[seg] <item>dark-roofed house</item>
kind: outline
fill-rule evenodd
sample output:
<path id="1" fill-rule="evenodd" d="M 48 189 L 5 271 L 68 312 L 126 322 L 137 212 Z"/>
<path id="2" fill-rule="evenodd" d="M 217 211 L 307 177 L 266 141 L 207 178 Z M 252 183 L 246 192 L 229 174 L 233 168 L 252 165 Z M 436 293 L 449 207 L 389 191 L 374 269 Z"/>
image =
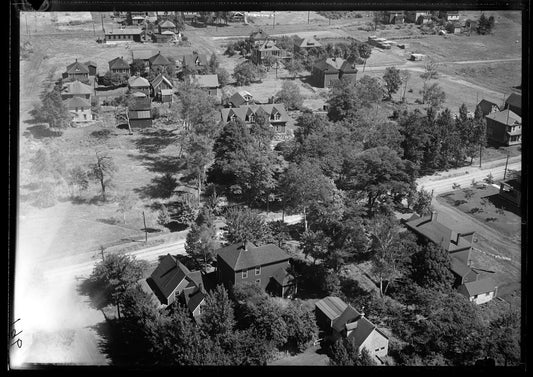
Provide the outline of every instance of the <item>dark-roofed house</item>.
<path id="1" fill-rule="evenodd" d="M 109 43 L 132 42 L 141 42 L 141 38 L 142 30 L 140 29 L 135 29 L 121 29 L 109 30 L 105 31 L 105 40 L 104 38 L 105 43 Z"/>
<path id="2" fill-rule="evenodd" d="M 210 96 L 218 97 L 220 84 L 219 83 L 217 74 L 211 74 L 209 75 L 191 75 L 187 77 L 190 83 L 197 86 L 207 92 Z"/>
<path id="3" fill-rule="evenodd" d="M 76 59 L 75 62 L 67 66 L 66 73 L 66 78 L 71 81 L 79 80 L 80 81 L 87 81 L 89 78 L 89 69 L 85 64 L 81 63 Z"/>
<path id="4" fill-rule="evenodd" d="M 269 40 L 273 40 L 273 38 L 271 37 L 265 32 L 261 29 L 254 31 L 250 34 L 249 39 L 256 44 L 263 43 Z"/>
<path id="5" fill-rule="evenodd" d="M 217 279 L 228 288 L 248 282 L 258 284 L 262 288 L 280 296 L 287 296 L 295 292 L 296 287 L 294 279 L 287 277 L 290 257 L 285 251 L 273 244 L 264 245 L 259 247 L 249 242 L 230 245 L 216 250 L 217 260 Z"/>
<path id="6" fill-rule="evenodd" d="M 405 15 L 403 11 L 384 11 L 382 21 L 387 24 L 399 24 L 404 23 Z"/>
<path id="7" fill-rule="evenodd" d="M 160 72 L 151 82 L 152 92 L 153 97 L 162 102 L 172 102 L 172 92 L 173 86 L 171 82 Z M 165 95 L 163 97 L 163 91 L 165 91 Z M 167 91 L 170 90 L 170 93 Z"/>
<path id="8" fill-rule="evenodd" d="M 68 99 L 74 97 L 78 97 L 90 100 L 93 93 L 93 89 L 92 87 L 81 82 L 77 80 L 76 81 L 64 83 L 61 94 L 62 100 Z"/>
<path id="9" fill-rule="evenodd" d="M 497 144 L 507 146 L 519 144 L 521 143 L 522 126 L 521 117 L 510 110 L 507 109 L 502 111 L 490 113 L 485 117 L 486 121 L 487 137 L 489 140 Z"/>
<path id="10" fill-rule="evenodd" d="M 128 79 L 128 86 L 129 90 L 133 93 L 138 92 L 144 93 L 146 96 L 150 95 L 150 85 L 149 81 L 142 77 L 138 76 L 133 76 Z"/>
<path id="11" fill-rule="evenodd" d="M 483 114 L 483 116 L 486 116 L 491 113 L 500 111 L 500 109 L 498 105 L 492 102 L 485 99 L 483 99 L 479 102 L 478 107 L 479 105 L 480 109 Z"/>
<path id="12" fill-rule="evenodd" d="M 457 286 L 464 283 L 478 280 L 479 274 L 470 268 L 472 244 L 475 236 L 475 232 L 458 232 L 449 228 L 437 220 L 438 214 L 434 211 L 431 215 L 422 217 L 415 217 L 405 222 L 406 227 L 415 233 L 421 242 L 431 242 L 443 248 L 449 252 L 451 260 L 451 270 L 456 279 L 455 284 Z"/>
<path id="13" fill-rule="evenodd" d="M 243 105 L 251 105 L 255 104 L 252 94 L 247 91 L 242 90 L 235 93 L 229 98 L 228 103 L 231 107 L 239 107 Z"/>
<path id="14" fill-rule="evenodd" d="M 134 61 L 138 60 L 143 61 L 145 67 L 145 71 L 148 70 L 150 63 L 150 58 L 155 55 L 156 51 L 154 50 L 148 50 L 144 49 L 142 50 L 132 50 L 132 61 Z"/>
<path id="15" fill-rule="evenodd" d="M 248 124 L 254 123 L 258 113 L 264 112 L 270 124 L 274 129 L 275 132 L 281 133 L 285 133 L 286 129 L 286 123 L 290 120 L 284 105 L 280 103 L 280 104 L 245 105 L 239 106 L 241 107 L 231 108 L 223 108 L 220 110 L 221 114 L 221 119 L 224 124 L 233 120 L 239 119 Z"/>
<path id="16" fill-rule="evenodd" d="M 128 108 L 128 116 L 129 124 L 131 128 L 144 128 L 152 126 L 151 101 L 149 96 L 141 92 L 133 93 L 133 99 L 131 103 Z"/>
<path id="17" fill-rule="evenodd" d="M 191 53 L 193 54 L 184 55 L 183 57 L 182 68 L 191 71 L 198 71 L 200 72 L 208 67 L 208 60 L 205 54 Z"/>
<path id="18" fill-rule="evenodd" d="M 129 76 L 130 72 L 130 65 L 122 58 L 124 57 L 117 57 L 108 62 L 109 66 L 109 70 L 113 73 L 123 74 Z"/>
<path id="19" fill-rule="evenodd" d="M 319 42 L 313 37 L 304 37 L 299 40 L 296 45 L 298 49 L 308 49 L 313 48 L 322 47 L 322 44 Z"/>
<path id="20" fill-rule="evenodd" d="M 88 61 L 83 63 L 88 69 L 89 71 L 89 76 L 94 76 L 96 75 L 97 65 L 95 62 L 92 61 Z"/>
<path id="21" fill-rule="evenodd" d="M 162 55 L 159 50 L 159 52 L 153 56 L 149 58 L 149 65 L 150 69 L 154 70 L 155 69 L 163 69 L 171 65 L 172 64 L 170 60 L 166 57 Z"/>
<path id="22" fill-rule="evenodd" d="M 337 339 L 341 338 L 347 341 L 352 341 L 359 353 L 362 349 L 366 349 L 370 355 L 379 361 L 383 363 L 383 358 L 387 356 L 389 340 L 387 336 L 365 317 L 364 313 L 358 311 L 338 298 L 330 296 L 318 301 L 315 305 L 315 310 L 317 321 L 320 321 L 320 325 L 324 326 L 325 320 L 330 322 L 330 327 L 326 329 L 333 339 Z"/>
<path id="23" fill-rule="evenodd" d="M 91 109 L 91 105 L 89 101 L 83 98 L 79 97 L 74 97 L 67 99 L 64 103 L 69 112 L 73 115 L 72 122 L 75 123 L 81 123 L 88 122 L 93 120 Z"/>
<path id="24" fill-rule="evenodd" d="M 258 48 L 252 50 L 252 56 L 251 54 L 252 61 L 256 64 L 262 64 L 266 58 L 270 56 L 277 57 L 281 57 L 281 51 L 276 45 L 275 41 L 271 40 L 267 40 L 259 44 Z"/>
<path id="25" fill-rule="evenodd" d="M 405 11 L 405 22 L 409 22 L 418 24 L 422 24 L 426 23 L 431 19 L 431 15 L 430 11 Z"/>
<path id="26" fill-rule="evenodd" d="M 506 99 L 504 108 L 510 110 L 519 116 L 521 116 L 521 95 L 516 93 L 513 93 Z"/>
<path id="27" fill-rule="evenodd" d="M 188 307 L 190 313 L 197 322 L 200 322 L 201 307 L 205 302 L 205 298 L 207 295 L 204 276 L 200 271 L 191 271 L 184 265 L 171 255 L 167 253 L 161 260 L 158 266 L 146 280 L 147 284 L 163 306 L 167 306 L 179 300 Z"/>
<path id="28" fill-rule="evenodd" d="M 458 287 L 458 292 L 462 294 L 469 299 L 469 301 L 473 302 L 476 304 L 482 304 L 492 300 L 497 294 L 497 286 L 494 280 L 490 277 L 475 281 L 466 283 Z"/>
<path id="29" fill-rule="evenodd" d="M 155 43 L 164 43 L 175 40 L 176 35 L 174 32 L 167 30 L 168 31 L 164 31 L 161 33 L 156 33 L 152 34 L 152 38 Z"/>
<path id="30" fill-rule="evenodd" d="M 354 81 L 356 78 L 357 70 L 354 62 L 353 64 L 341 58 L 329 58 L 320 61 L 313 66 L 312 71 L 312 76 L 314 83 L 317 87 L 325 88 L 331 86 L 334 80 L 340 79 L 344 77 L 353 79 Z"/>

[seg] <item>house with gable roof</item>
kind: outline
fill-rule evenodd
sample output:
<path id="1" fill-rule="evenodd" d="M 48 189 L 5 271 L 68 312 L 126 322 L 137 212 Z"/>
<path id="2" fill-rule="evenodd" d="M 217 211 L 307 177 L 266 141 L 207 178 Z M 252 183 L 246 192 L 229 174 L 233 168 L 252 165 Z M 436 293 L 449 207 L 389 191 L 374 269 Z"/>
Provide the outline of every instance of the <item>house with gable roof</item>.
<path id="1" fill-rule="evenodd" d="M 284 250 L 273 244 L 269 244 L 257 247 L 252 242 L 243 242 L 223 247 L 215 251 L 217 258 L 217 280 L 227 288 L 246 283 L 254 283 L 259 285 L 263 289 L 271 293 L 282 297 L 286 297 L 296 293 L 296 282 L 294 278 L 288 270 L 290 265 L 290 256 Z"/>
<path id="2" fill-rule="evenodd" d="M 381 362 L 383 358 L 387 356 L 389 340 L 386 334 L 365 317 L 364 313 L 357 310 L 339 298 L 334 296 L 330 296 L 315 302 L 315 317 L 320 328 L 328 334 L 327 336 L 335 340 L 340 338 L 346 341 L 352 341 L 359 353 L 363 349 L 367 350 L 369 355 Z"/>
<path id="3" fill-rule="evenodd" d="M 251 105 L 255 104 L 255 102 L 252 94 L 247 91 L 243 90 L 240 90 L 232 95 L 228 100 L 228 105 L 232 107 L 239 107 L 243 105 Z"/>
<path id="4" fill-rule="evenodd" d="M 146 95 L 150 95 L 150 82 L 146 79 L 142 77 L 138 76 L 133 76 L 128 79 L 128 86 L 129 90 L 133 93 L 138 92 L 144 93 Z"/>
<path id="5" fill-rule="evenodd" d="M 149 58 L 149 66 L 151 70 L 160 69 L 158 70 L 163 70 L 167 67 L 172 65 L 172 63 L 168 58 L 164 56 L 158 50 L 158 53 L 153 56 Z"/>
<path id="6" fill-rule="evenodd" d="M 320 61 L 313 66 L 312 71 L 312 78 L 315 85 L 322 88 L 330 87 L 334 80 L 340 79 L 344 77 L 355 80 L 358 71 L 354 63 L 351 63 L 344 59 L 338 57 L 330 58 Z"/>
<path id="7" fill-rule="evenodd" d="M 133 99 L 128 107 L 128 118 L 129 124 L 131 128 L 144 128 L 152 126 L 151 101 L 149 96 L 141 92 L 136 92 L 132 94 Z"/>
<path id="8" fill-rule="evenodd" d="M 505 102 L 504 109 L 508 109 L 519 116 L 521 116 L 521 104 L 522 100 L 521 99 L 521 95 L 516 93 L 511 93 L 509 97 L 507 98 Z"/>
<path id="9" fill-rule="evenodd" d="M 116 73 L 125 75 L 129 76 L 130 74 L 130 65 L 124 60 L 122 56 L 121 57 L 117 57 L 108 62 L 109 66 L 109 71 L 113 72 L 111 73 Z"/>
<path id="10" fill-rule="evenodd" d="M 511 110 L 507 109 L 502 111 L 489 113 L 485 118 L 486 122 L 487 138 L 491 141 L 500 145 L 510 146 L 511 145 L 521 144 L 522 126 L 522 118 Z"/>
<path id="11" fill-rule="evenodd" d="M 172 22 L 168 20 L 165 20 L 158 25 L 159 33 L 161 34 L 166 31 L 171 31 L 169 32 L 175 33 L 176 31 L 176 25 Z"/>
<path id="12" fill-rule="evenodd" d="M 210 95 L 214 97 L 219 97 L 219 89 L 220 85 L 218 80 L 218 76 L 215 74 L 211 74 L 209 75 L 192 75 L 188 76 L 189 83 L 193 84 L 197 86 L 201 89 L 205 91 Z"/>
<path id="13" fill-rule="evenodd" d="M 160 72 L 150 83 L 152 90 L 152 96 L 156 99 L 162 102 L 172 102 L 173 86 L 170 80 L 169 80 Z"/>
<path id="14" fill-rule="evenodd" d="M 140 50 L 132 50 L 132 60 L 134 63 L 137 59 L 137 61 L 141 61 L 144 63 L 145 71 L 145 72 L 148 71 L 150 64 L 150 58 L 155 55 L 156 51 L 154 50 L 142 49 L 138 49 Z"/>
<path id="15" fill-rule="evenodd" d="M 93 120 L 93 117 L 91 109 L 91 103 L 86 99 L 79 97 L 75 97 L 67 98 L 64 103 L 69 112 L 73 115 L 72 122 L 76 124 L 81 123 L 89 122 Z"/>
<path id="16" fill-rule="evenodd" d="M 63 77 L 71 81 L 76 81 L 76 80 L 80 81 L 85 82 L 89 80 L 89 68 L 85 64 L 78 62 L 77 57 L 75 62 L 67 66 L 66 71 L 63 75 Z"/>
<path id="17" fill-rule="evenodd" d="M 499 106 L 495 103 L 487 100 L 486 99 L 482 99 L 478 104 L 477 106 L 479 106 L 483 116 L 486 116 L 491 113 L 495 112 L 499 112 L 500 110 Z"/>
<path id="18" fill-rule="evenodd" d="M 498 288 L 494 280 L 491 277 L 483 279 L 466 283 L 458 287 L 457 291 L 462 294 L 466 297 L 472 302 L 479 305 L 487 302 L 491 300 L 496 297 Z"/>
<path id="19" fill-rule="evenodd" d="M 63 87 L 61 92 L 61 96 L 63 100 L 65 100 L 74 97 L 78 97 L 83 98 L 87 100 L 90 100 L 93 93 L 93 89 L 92 87 L 81 82 L 76 80 L 72 82 L 67 82 L 63 84 Z"/>
<path id="20" fill-rule="evenodd" d="M 246 124 L 251 124 L 255 122 L 255 119 L 258 113 L 264 113 L 268 119 L 268 121 L 277 133 L 285 133 L 286 129 L 286 124 L 290 119 L 285 109 L 285 105 L 280 103 L 278 104 L 244 105 L 234 108 L 222 108 L 220 111 L 223 124 L 227 123 L 233 120 L 240 119 Z"/>
<path id="21" fill-rule="evenodd" d="M 201 72 L 207 69 L 208 64 L 208 60 L 205 54 L 200 54 L 193 52 L 192 54 L 188 54 L 183 56 L 182 67 L 183 69 L 194 72 Z"/>
<path id="22" fill-rule="evenodd" d="M 266 41 L 259 43 L 257 48 L 253 49 L 251 55 L 252 61 L 256 64 L 263 64 L 263 63 L 267 57 L 272 56 L 278 58 L 282 56 L 282 52 L 276 45 L 275 40 L 266 40 Z"/>
<path id="23" fill-rule="evenodd" d="M 315 48 L 322 47 L 322 44 L 315 39 L 316 36 L 312 37 L 307 37 L 299 38 L 298 42 L 296 43 L 296 47 L 299 49 L 306 50 L 311 48 Z"/>

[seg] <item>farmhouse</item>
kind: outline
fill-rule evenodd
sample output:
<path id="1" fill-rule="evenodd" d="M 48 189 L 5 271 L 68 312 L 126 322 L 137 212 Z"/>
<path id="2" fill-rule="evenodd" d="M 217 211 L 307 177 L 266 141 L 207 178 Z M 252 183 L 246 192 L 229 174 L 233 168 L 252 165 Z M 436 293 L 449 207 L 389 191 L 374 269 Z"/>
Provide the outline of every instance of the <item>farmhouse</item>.
<path id="1" fill-rule="evenodd" d="M 93 89 L 92 87 L 81 82 L 77 80 L 76 81 L 64 83 L 61 94 L 62 99 L 65 100 L 74 97 L 78 97 L 90 100 L 93 93 Z"/>
<path id="2" fill-rule="evenodd" d="M 151 101 L 149 97 L 142 93 L 138 92 L 133 94 L 133 99 L 132 103 L 128 106 L 128 114 L 129 124 L 131 128 L 142 128 L 151 127 L 152 123 L 151 106 Z"/>
<path id="3" fill-rule="evenodd" d="M 458 292 L 462 294 L 466 297 L 472 302 L 479 305 L 487 302 L 491 300 L 496 297 L 497 293 L 497 286 L 495 282 L 492 278 L 486 278 L 476 281 L 466 283 L 458 287 Z"/>
<path id="4" fill-rule="evenodd" d="M 510 110 L 519 116 L 521 116 L 521 95 L 519 94 L 513 93 L 506 99 L 504 109 L 508 109 Z"/>
<path id="5" fill-rule="evenodd" d="M 289 267 L 290 256 L 283 250 L 273 244 L 265 245 L 258 247 L 249 242 L 245 242 L 224 247 L 215 251 L 217 258 L 217 280 L 228 288 L 234 285 L 239 285 L 247 282 L 257 284 L 270 293 L 283 297 L 290 296 L 296 292 L 296 283 L 294 279 L 287 270 Z"/>
<path id="6" fill-rule="evenodd" d="M 254 123 L 257 115 L 260 114 L 264 114 L 270 124 L 277 133 L 285 133 L 286 125 L 289 119 L 288 115 L 283 104 L 263 104 L 261 105 L 244 105 L 234 108 L 224 108 L 220 110 L 223 124 L 224 124 L 233 120 L 239 119 L 246 124 Z"/>
<path id="7" fill-rule="evenodd" d="M 355 64 L 349 63 L 348 61 L 341 58 L 328 58 L 315 64 L 312 70 L 312 77 L 314 82 L 317 87 L 325 88 L 332 85 L 333 80 L 340 79 L 344 77 L 350 78 L 354 80 L 356 79 L 357 69 L 355 68 Z"/>
<path id="8" fill-rule="evenodd" d="M 258 30 L 254 31 L 253 31 L 250 35 L 249 39 L 255 44 L 260 44 L 265 42 L 269 40 L 273 40 L 273 38 L 271 37 L 265 32 L 261 29 Z"/>
<path id="9" fill-rule="evenodd" d="M 478 105 L 484 117 L 491 113 L 500 111 L 500 109 L 498 105 L 490 101 L 483 99 L 478 103 L 477 107 Z"/>
<path id="10" fill-rule="evenodd" d="M 220 85 L 218 81 L 218 77 L 215 73 L 211 75 L 191 75 L 187 77 L 190 83 L 197 86 L 201 89 L 207 92 L 210 96 L 218 97 L 218 89 Z"/>
<path id="11" fill-rule="evenodd" d="M 152 38 L 155 43 L 165 43 L 174 40 L 176 36 L 174 32 L 170 31 L 165 31 L 159 34 L 156 33 L 152 34 Z"/>
<path id="12" fill-rule="evenodd" d="M 485 117 L 486 121 L 487 135 L 488 139 L 493 142 L 498 144 L 507 146 L 521 144 L 522 124 L 521 117 L 508 109 L 507 110 L 491 113 Z"/>
<path id="13" fill-rule="evenodd" d="M 241 12 L 231 12 L 229 19 L 230 22 L 244 22 L 245 18 L 244 14 Z"/>
<path id="14" fill-rule="evenodd" d="M 386 23 L 387 24 L 400 24 L 404 23 L 405 15 L 403 11 L 384 11 L 383 14 L 382 22 Z"/>
<path id="15" fill-rule="evenodd" d="M 68 98 L 64 103 L 69 112 L 73 115 L 72 122 L 76 124 L 77 123 L 82 123 L 92 121 L 93 119 L 90 102 L 83 98 L 77 97 Z"/>
<path id="16" fill-rule="evenodd" d="M 258 48 L 252 50 L 252 61 L 256 64 L 263 64 L 266 59 L 270 56 L 275 57 L 281 57 L 281 50 L 276 46 L 275 42 L 271 40 L 267 40 L 259 44 Z"/>
<path id="17" fill-rule="evenodd" d="M 351 306 L 343 302 L 340 298 L 329 296 L 315 303 L 315 312 L 318 324 L 331 338 L 336 339 L 342 338 L 348 341 L 353 341 L 358 351 L 366 349 L 370 355 L 380 362 L 388 353 L 389 338 L 370 321 L 365 316 L 363 312 L 359 312 Z"/>
<path id="18" fill-rule="evenodd" d="M 150 84 L 152 89 L 152 96 L 156 99 L 162 102 L 172 102 L 172 92 L 173 86 L 171 82 L 160 72 L 152 81 Z M 166 93 L 163 95 L 163 91 Z"/>
<path id="19" fill-rule="evenodd" d="M 150 83 L 145 78 L 138 76 L 133 76 L 128 79 L 128 86 L 129 90 L 133 93 L 137 92 L 141 92 L 145 94 L 146 95 L 150 95 Z"/>
<path id="20" fill-rule="evenodd" d="M 104 41 L 107 43 L 134 42 L 141 42 L 141 38 L 142 30 L 140 29 L 119 29 L 117 30 L 110 30 L 105 32 L 105 36 Z"/>
<path id="21" fill-rule="evenodd" d="M 124 57 L 117 57 L 108 62 L 109 66 L 109 70 L 113 73 L 123 74 L 129 76 L 130 72 L 130 65 L 122 58 Z"/>

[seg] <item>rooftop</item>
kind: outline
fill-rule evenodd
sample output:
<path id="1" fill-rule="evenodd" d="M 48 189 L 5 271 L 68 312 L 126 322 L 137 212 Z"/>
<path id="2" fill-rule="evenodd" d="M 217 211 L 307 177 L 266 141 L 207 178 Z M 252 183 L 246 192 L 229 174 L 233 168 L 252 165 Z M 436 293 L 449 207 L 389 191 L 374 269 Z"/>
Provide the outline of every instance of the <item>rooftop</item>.
<path id="1" fill-rule="evenodd" d="M 497 288 L 495 281 L 491 278 L 485 278 L 483 279 L 466 283 L 464 285 L 469 295 L 472 296 L 485 293 L 492 292 Z"/>
<path id="2" fill-rule="evenodd" d="M 203 88 L 210 88 L 217 87 L 219 86 L 218 77 L 215 73 L 210 75 L 193 75 L 189 76 L 189 78 L 190 82 L 196 84 L 198 87 Z"/>
<path id="3" fill-rule="evenodd" d="M 216 255 L 235 271 L 238 271 L 255 267 L 283 261 L 290 259 L 290 256 L 283 250 L 273 244 L 268 244 L 263 246 L 257 247 L 253 244 L 247 241 L 245 244 L 241 243 L 230 245 L 217 250 Z"/>
<path id="4" fill-rule="evenodd" d="M 63 89 L 64 89 L 63 94 L 92 94 L 93 90 L 90 86 L 83 83 L 77 80 L 72 82 L 68 82 L 64 84 Z"/>
<path id="5" fill-rule="evenodd" d="M 109 69 L 129 69 L 130 67 L 129 63 L 126 62 L 123 58 L 124 57 L 117 57 L 109 61 Z"/>
<path id="6" fill-rule="evenodd" d="M 331 320 L 334 320 L 339 317 L 343 313 L 347 306 L 347 305 L 344 301 L 337 297 L 333 296 L 329 296 L 315 303 L 315 306 Z"/>
<path id="7" fill-rule="evenodd" d="M 521 95 L 516 93 L 512 93 L 506 100 L 505 102 L 510 105 L 516 107 L 521 108 Z"/>
<path id="8" fill-rule="evenodd" d="M 507 109 L 502 111 L 496 112 L 491 113 L 486 116 L 487 119 L 491 119 L 499 123 L 501 123 L 507 125 L 521 124 L 521 117 L 510 110 Z"/>
<path id="9" fill-rule="evenodd" d="M 162 258 L 158 266 L 152 273 L 150 277 L 156 288 L 161 295 L 166 298 L 180 285 L 184 285 L 183 281 L 190 272 L 189 269 L 168 253 L 167 255 Z"/>
<path id="10" fill-rule="evenodd" d="M 89 71 L 88 67 L 84 64 L 77 61 L 77 58 L 76 61 L 73 63 L 67 66 L 67 73 L 89 73 Z"/>
<path id="11" fill-rule="evenodd" d="M 83 98 L 79 97 L 73 97 L 68 99 L 64 102 L 67 109 L 86 108 L 90 108 L 91 106 L 90 102 Z"/>
<path id="12" fill-rule="evenodd" d="M 145 78 L 138 76 L 133 76 L 128 79 L 128 85 L 131 87 L 149 87 L 150 85 L 150 83 Z"/>
<path id="13" fill-rule="evenodd" d="M 264 111 L 270 118 L 271 114 L 278 113 L 280 114 L 280 118 L 275 121 L 282 122 L 286 122 L 290 119 L 285 109 L 284 104 L 280 103 L 279 104 L 247 105 L 242 105 L 238 107 L 234 108 L 225 108 L 221 109 L 221 116 L 223 122 L 229 122 L 233 113 L 238 118 L 245 121 L 247 114 L 255 114 L 259 112 Z"/>

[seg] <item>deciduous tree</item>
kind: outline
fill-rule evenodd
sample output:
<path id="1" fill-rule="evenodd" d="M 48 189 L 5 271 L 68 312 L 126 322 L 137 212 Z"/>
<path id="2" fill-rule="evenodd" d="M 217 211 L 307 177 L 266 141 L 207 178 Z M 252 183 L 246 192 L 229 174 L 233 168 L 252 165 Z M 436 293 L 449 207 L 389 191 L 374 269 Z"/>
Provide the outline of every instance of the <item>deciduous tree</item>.
<path id="1" fill-rule="evenodd" d="M 385 86 L 390 100 L 392 98 L 392 94 L 396 93 L 399 89 L 402 83 L 401 75 L 400 70 L 394 67 L 387 67 L 383 79 L 385 82 Z"/>
<path id="2" fill-rule="evenodd" d="M 101 187 L 102 195 L 103 200 L 106 201 L 106 190 L 112 183 L 112 179 L 117 168 L 111 156 L 106 153 L 100 153 L 96 152 L 96 162 L 89 166 L 90 172 L 88 176 L 99 183 Z"/>

